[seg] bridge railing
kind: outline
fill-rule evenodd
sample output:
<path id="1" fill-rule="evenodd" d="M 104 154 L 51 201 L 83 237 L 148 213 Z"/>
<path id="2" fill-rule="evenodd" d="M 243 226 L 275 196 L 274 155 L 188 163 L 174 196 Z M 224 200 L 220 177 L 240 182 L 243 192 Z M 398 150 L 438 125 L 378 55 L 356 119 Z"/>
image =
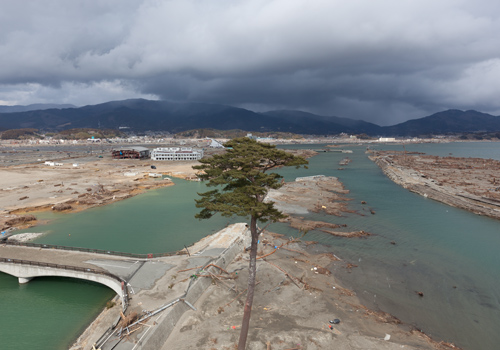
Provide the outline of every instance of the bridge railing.
<path id="1" fill-rule="evenodd" d="M 187 254 L 183 251 L 162 253 L 138 254 L 134 253 L 120 252 L 108 250 L 96 249 L 77 247 L 72 247 L 66 246 L 45 244 L 24 242 L 17 242 L 8 240 L 2 243 L 7 245 L 18 246 L 32 247 L 48 249 L 53 249 L 73 251 L 85 252 L 108 255 L 118 256 L 141 259 L 147 259 L 163 257 Z"/>
<path id="2" fill-rule="evenodd" d="M 0 258 L 0 263 L 7 263 L 27 265 L 45 267 L 55 268 L 74 271 L 104 275 L 123 283 L 123 279 L 113 274 L 106 271 L 98 270 L 90 268 L 87 268 L 67 265 L 63 265 L 51 263 L 39 262 L 26 260 L 7 258 Z"/>
<path id="3" fill-rule="evenodd" d="M 54 268 L 73 271 L 103 275 L 111 278 L 117 281 L 122 285 L 123 293 L 122 297 L 124 298 L 123 303 L 124 309 L 126 309 L 128 305 L 128 300 L 129 298 L 127 288 L 125 287 L 126 281 L 119 277 L 109 272 L 90 268 L 79 267 L 75 266 L 50 263 L 32 261 L 28 260 L 17 259 L 7 258 L 0 258 L 0 263 L 7 263 L 25 265 L 44 267 Z"/>

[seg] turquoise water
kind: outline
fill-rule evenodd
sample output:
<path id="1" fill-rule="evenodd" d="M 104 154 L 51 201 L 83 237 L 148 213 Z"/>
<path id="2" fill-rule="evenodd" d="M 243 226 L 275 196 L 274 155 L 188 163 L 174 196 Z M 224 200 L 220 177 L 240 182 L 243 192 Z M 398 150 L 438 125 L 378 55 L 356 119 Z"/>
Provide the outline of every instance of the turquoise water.
<path id="1" fill-rule="evenodd" d="M 43 232 L 48 233 L 34 242 L 41 243 L 111 250 L 138 253 L 156 253 L 180 250 L 207 235 L 217 231 L 233 221 L 217 216 L 210 220 L 200 221 L 193 218 L 198 209 L 194 205 L 195 193 L 206 191 L 206 186 L 200 183 L 174 179 L 175 186 L 159 189 L 110 205 L 72 214 L 42 213 L 37 217 L 51 220 L 49 224 L 19 232 Z M 24 285 L 19 285 L 16 278 L 0 273 L 0 349 L 10 349 L 17 350 L 32 348 L 39 350 L 67 349 L 80 333 L 102 309 L 106 302 L 114 296 L 113 292 L 105 286 L 66 278 L 37 278 Z"/>
<path id="2" fill-rule="evenodd" d="M 206 191 L 206 186 L 199 182 L 190 182 L 183 180 L 173 179 L 175 186 L 154 190 L 127 200 L 69 215 L 48 212 L 40 214 L 40 218 L 52 220 L 49 224 L 34 230 L 49 233 L 35 242 L 42 243 L 111 250 L 124 252 L 141 253 L 152 253 L 169 252 L 179 250 L 209 234 L 216 232 L 229 223 L 234 221 L 218 216 L 210 220 L 200 221 L 193 217 L 199 211 L 194 204 L 197 193 Z M 33 232 L 33 228 L 25 231 Z"/>
<path id="3" fill-rule="evenodd" d="M 309 214 L 308 219 L 349 224 L 348 230 L 365 230 L 375 234 L 367 239 L 343 239 L 315 231 L 308 232 L 306 239 L 320 241 L 345 260 L 359 265 L 349 273 L 342 268 L 334 273 L 354 289 L 368 306 L 386 311 L 438 338 L 454 342 L 466 349 L 496 349 L 500 339 L 497 329 L 500 322 L 500 257 L 497 251 L 500 246 L 500 222 L 447 206 L 411 193 L 388 180 L 376 165 L 368 160 L 364 152 L 366 146 L 344 146 L 355 151 L 347 156 L 353 160 L 344 170 L 338 170 L 338 163 L 346 154 L 324 153 L 310 159 L 309 169 L 279 169 L 288 181 L 300 176 L 320 174 L 338 176 L 350 192 L 351 206 L 359 212 L 341 218 L 319 214 Z M 30 231 L 51 232 L 39 242 L 143 253 L 177 250 L 226 225 L 228 219 L 218 218 L 201 222 L 192 218 L 197 211 L 193 202 L 197 192 L 206 191 L 202 184 L 176 180 L 176 186 L 154 191 L 108 206 L 68 215 L 53 215 L 51 224 Z M 45 349 L 64 349 L 113 294 L 106 287 L 67 279 L 36 279 L 21 287 L 14 278 L 0 273 L 0 296 L 0 309 L 10 317 L 0 319 L 2 349 L 44 348 L 42 344 L 51 344 Z M 425 152 L 429 154 L 480 157 L 500 159 L 500 143 L 458 143 L 454 144 L 435 144 L 407 145 L 406 150 Z M 275 224 L 270 229 L 290 235 L 298 235 L 296 231 L 282 224 Z M 50 343 L 40 342 L 36 334 L 49 334 Z M 376 145 L 378 149 L 403 149 L 397 145 Z M 31 345 L 18 343 L 20 337 L 28 343 L 27 333 L 33 336 Z M 83 292 L 81 297 L 74 298 L 75 289 Z M 415 291 L 424 291 L 424 298 L 417 297 Z"/>
<path id="4" fill-rule="evenodd" d="M 500 142 L 455 142 L 453 143 L 429 144 L 410 144 L 405 146 L 407 151 L 415 151 L 422 152 L 433 155 L 442 156 L 465 157 L 490 158 L 493 159 L 500 160 Z M 370 147 L 374 149 L 394 149 L 403 151 L 403 146 L 399 145 L 379 145 Z"/>
<path id="5" fill-rule="evenodd" d="M 27 284 L 19 284 L 17 279 L 6 274 L 0 273 L 0 349 L 5 350 L 35 349 L 40 350 L 67 349 L 71 343 L 100 312 L 105 305 L 106 301 L 112 298 L 115 293 L 109 289 L 100 285 L 73 279 L 44 277 L 35 279 Z"/>
<path id="6" fill-rule="evenodd" d="M 496 349 L 500 343 L 500 336 L 497 331 L 500 320 L 500 258 L 498 251 L 500 244 L 500 222 L 441 204 L 409 192 L 386 178 L 378 167 L 367 159 L 363 147 L 353 147 L 355 153 L 349 156 L 353 161 L 342 171 L 337 170 L 337 162 L 346 155 L 336 154 L 321 154 L 311 160 L 310 175 L 317 173 L 337 176 L 351 192 L 352 204 L 362 215 L 350 215 L 340 218 L 318 214 L 310 215 L 311 219 L 347 224 L 349 230 L 364 230 L 376 234 L 368 239 L 348 240 L 313 231 L 306 238 L 330 245 L 337 255 L 359 266 L 349 274 L 344 268 L 335 272 L 348 286 L 352 286 L 366 305 L 388 312 L 438 338 L 455 342 L 467 349 Z M 479 156 L 486 153 L 488 158 L 500 159 L 500 144 L 460 144 L 414 145 L 406 149 L 432 154 L 462 156 Z M 291 231 L 282 225 L 270 228 L 285 233 Z M 378 146 L 385 150 L 402 146 Z M 284 174 L 291 179 L 294 174 L 288 170 Z M 424 292 L 424 298 L 417 297 L 416 291 Z M 373 209 L 376 214 L 371 216 L 368 209 Z M 368 205 L 362 205 L 360 201 L 366 201 Z"/>

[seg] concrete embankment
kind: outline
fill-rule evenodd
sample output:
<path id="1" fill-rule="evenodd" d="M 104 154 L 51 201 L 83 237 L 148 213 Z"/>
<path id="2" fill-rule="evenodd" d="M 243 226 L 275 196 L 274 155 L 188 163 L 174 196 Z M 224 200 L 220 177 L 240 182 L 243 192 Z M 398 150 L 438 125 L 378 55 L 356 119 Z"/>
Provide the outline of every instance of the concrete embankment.
<path id="1" fill-rule="evenodd" d="M 220 268 L 225 269 L 230 262 L 249 245 L 250 237 L 245 223 L 231 225 L 220 231 L 204 238 L 188 248 L 189 254 L 164 257 L 138 261 L 131 259 L 118 263 L 109 264 L 104 260 L 96 258 L 87 262 L 121 272 L 128 266 L 134 266 L 135 272 L 128 274 L 125 279 L 130 298 L 126 315 L 119 316 L 116 307 L 105 311 L 95 320 L 79 338 L 71 349 L 91 349 L 90 345 L 103 350 L 157 349 L 161 348 L 183 314 L 192 307 L 204 292 L 213 282 L 213 277 L 220 273 Z"/>
<path id="2" fill-rule="evenodd" d="M 204 292 L 212 283 L 211 278 L 200 278 L 191 284 L 183 299 L 189 303 L 176 303 L 165 317 L 159 321 L 156 327 L 150 328 L 151 330 L 144 338 L 137 343 L 137 349 L 148 350 L 156 350 L 161 348 L 174 329 L 177 323 L 184 313 L 190 309 L 189 304 L 194 305 Z M 211 263 L 225 269 L 229 263 L 233 261 L 237 254 L 244 250 L 246 246 L 250 244 L 250 236 L 247 234 L 237 233 L 241 236 L 235 240 L 217 257 L 212 260 Z M 212 243 L 211 249 L 217 249 Z"/>
<path id="3" fill-rule="evenodd" d="M 379 166 L 386 176 L 396 183 L 410 191 L 451 206 L 467 210 L 477 214 L 500 219 L 500 203 L 496 203 L 463 191 L 439 182 L 421 173 L 417 170 L 393 163 L 390 158 L 383 156 L 375 156 L 368 157 Z"/>

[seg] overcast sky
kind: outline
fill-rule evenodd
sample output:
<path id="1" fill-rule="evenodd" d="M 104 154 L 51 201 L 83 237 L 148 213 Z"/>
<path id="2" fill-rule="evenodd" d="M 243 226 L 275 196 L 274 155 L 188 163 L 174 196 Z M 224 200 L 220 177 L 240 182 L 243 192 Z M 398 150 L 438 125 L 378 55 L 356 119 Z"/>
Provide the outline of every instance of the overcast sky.
<path id="1" fill-rule="evenodd" d="M 297 109 L 325 115 L 335 115 L 387 125 L 425 116 L 450 108 L 469 109 L 500 115 L 500 0 L 238 0 L 21 0 L 0 0 L 0 104 L 70 103 L 78 106 L 128 98 L 160 99 L 220 103 L 261 111 L 276 109 Z"/>

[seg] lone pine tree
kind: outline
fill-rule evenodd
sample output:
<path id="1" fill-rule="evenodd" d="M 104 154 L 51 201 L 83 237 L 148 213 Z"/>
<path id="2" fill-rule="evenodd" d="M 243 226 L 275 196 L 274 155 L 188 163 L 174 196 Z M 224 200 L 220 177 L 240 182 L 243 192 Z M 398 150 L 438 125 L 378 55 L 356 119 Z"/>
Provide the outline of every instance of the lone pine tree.
<path id="1" fill-rule="evenodd" d="M 225 217 L 237 216 L 250 217 L 251 242 L 247 298 L 245 304 L 241 330 L 238 346 L 238 350 L 244 350 L 246 343 L 253 300 L 256 275 L 256 262 L 258 237 L 260 233 L 257 229 L 257 223 L 274 222 L 287 216 L 274 207 L 274 202 L 263 202 L 270 189 L 279 189 L 282 185 L 279 179 L 283 177 L 275 173 L 268 173 L 269 170 L 284 166 L 294 166 L 298 168 L 309 163 L 305 159 L 279 149 L 272 145 L 258 142 L 249 138 L 244 137 L 231 140 L 224 145 L 227 149 L 225 153 L 215 155 L 200 160 L 200 164 L 192 168 L 203 171 L 197 176 L 202 180 L 209 181 L 205 184 L 216 189 L 203 193 L 199 193 L 200 199 L 196 199 L 196 208 L 203 208 L 195 217 L 201 219 L 207 219 L 218 213 Z"/>

